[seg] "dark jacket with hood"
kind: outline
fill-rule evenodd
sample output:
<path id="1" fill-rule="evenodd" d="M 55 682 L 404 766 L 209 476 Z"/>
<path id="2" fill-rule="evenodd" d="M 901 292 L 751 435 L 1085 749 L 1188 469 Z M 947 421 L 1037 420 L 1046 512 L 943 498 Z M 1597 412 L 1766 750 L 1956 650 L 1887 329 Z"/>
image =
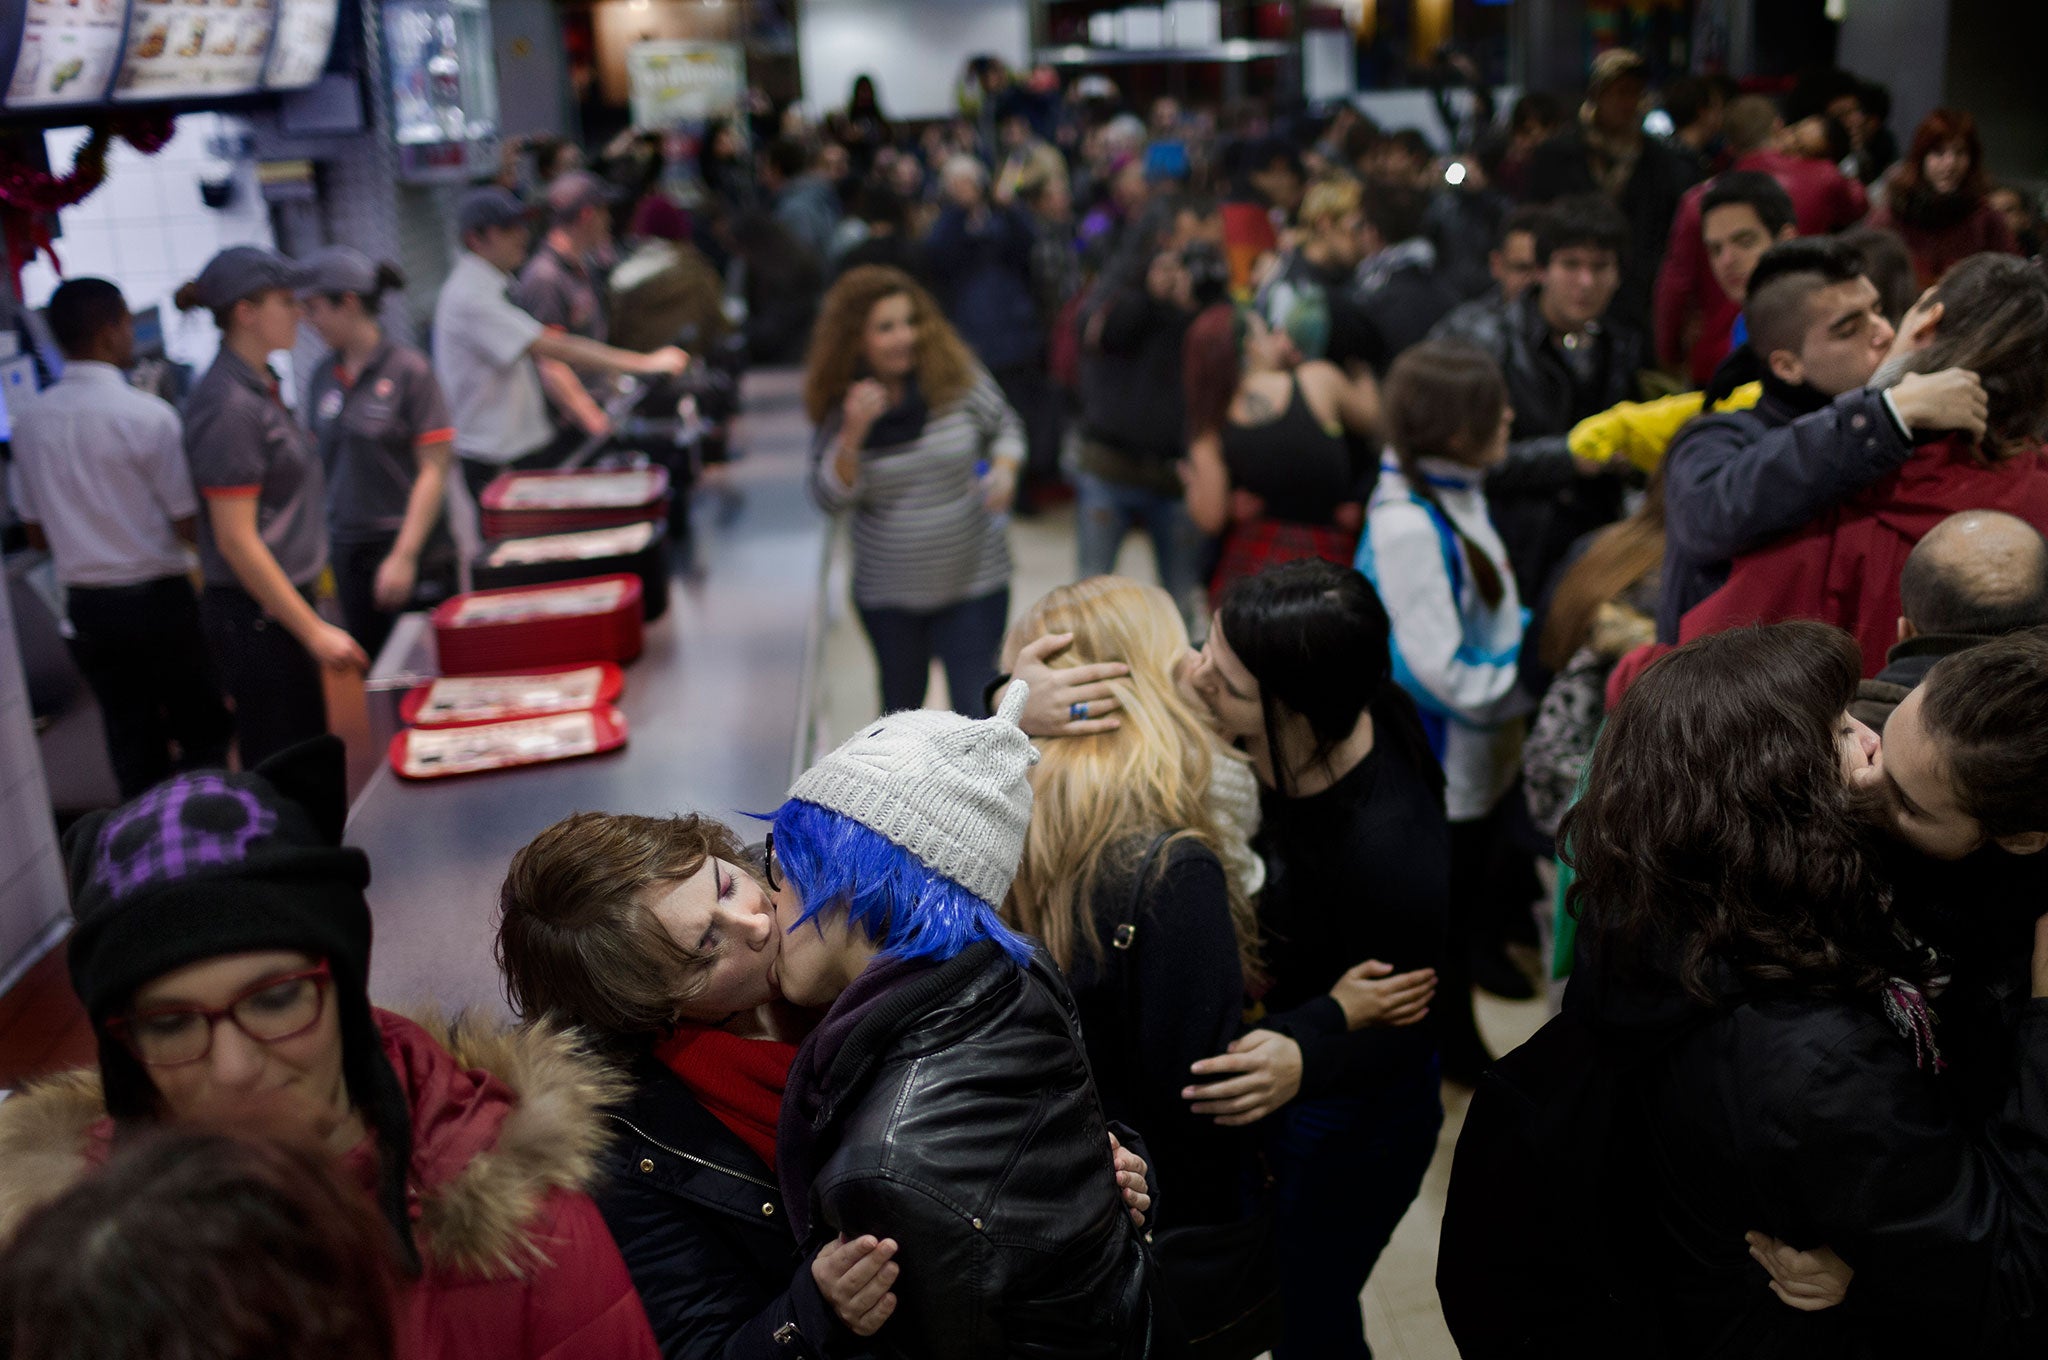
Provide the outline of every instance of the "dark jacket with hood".
<path id="1" fill-rule="evenodd" d="M 1713 1004 L 1703 1006 L 1680 991 L 1674 978 L 1620 978 L 1584 946 L 1565 1003 L 1615 1054 L 1651 1050 L 1621 1088 L 1613 1143 L 1629 1153 L 1614 1171 L 1634 1181 L 1628 1197 L 1642 1221 L 1617 1228 L 1632 1245 L 1668 1355 L 1751 1359 L 1915 1353 L 1984 1356 L 2039 1354 L 2048 1324 L 2048 1230 L 2041 1211 L 2048 1173 L 2048 1001 L 2026 1001 L 2016 1011 L 2016 1069 L 2005 1074 L 2004 1097 L 1986 1125 L 1969 1120 L 1953 1080 L 1888 1017 L 1880 1000 L 1763 990 L 1723 964 L 1712 976 Z M 1827 1244 L 1857 1271 L 1844 1305 L 1814 1314 L 1779 1303 L 1747 1251 L 1745 1233 L 1754 1228 L 1805 1249 Z"/>
<path id="2" fill-rule="evenodd" d="M 633 1277 L 665 1360 L 803 1360 L 860 1353 L 863 1346 L 835 1320 L 798 1248 L 779 1184 L 759 1156 L 704 1107 L 675 1074 L 648 1053 L 640 1053 L 624 1069 L 631 1090 L 607 1111 L 613 1134 L 594 1197 Z"/>
<path id="3" fill-rule="evenodd" d="M 777 1166 L 800 1247 L 808 1252 L 840 1234 L 890 1236 L 899 1243 L 898 1310 L 872 1341 L 879 1354 L 904 1358 L 1119 1360 L 1151 1353 L 1146 1259 L 1115 1180 L 1106 1125 L 1083 1054 L 1074 1004 L 1053 963 L 1041 952 L 1021 968 L 991 942 L 980 942 L 943 964 L 878 959 L 848 988 L 800 1050 L 784 1097 Z"/>
<path id="4" fill-rule="evenodd" d="M 1616 478 L 1579 476 L 1567 444 L 1568 433 L 1580 420 L 1640 396 L 1638 374 L 1648 363 L 1643 333 L 1609 314 L 1594 335 L 1595 352 L 1582 377 L 1542 316 L 1539 286 L 1528 289 L 1512 303 L 1488 308 L 1456 307 L 1430 332 L 1430 339 L 1464 340 L 1486 351 L 1501 366 L 1513 414 L 1508 461 L 1487 474 L 1488 507 L 1508 554 L 1521 599 L 1537 600 L 1552 572 L 1578 538 L 1619 518 L 1623 488 Z"/>
<path id="5" fill-rule="evenodd" d="M 1811 387 L 1790 385 L 1766 373 L 1762 398 L 1749 410 L 1715 411 L 1688 424 L 1671 444 L 1663 462 L 1666 505 L 1666 552 L 1657 620 L 1658 641 L 1676 642 L 1683 615 L 1727 582 L 1732 559 L 1801 528 L 1837 504 L 1904 465 L 1914 448 L 1876 389 L 1859 388 L 1831 400 Z"/>

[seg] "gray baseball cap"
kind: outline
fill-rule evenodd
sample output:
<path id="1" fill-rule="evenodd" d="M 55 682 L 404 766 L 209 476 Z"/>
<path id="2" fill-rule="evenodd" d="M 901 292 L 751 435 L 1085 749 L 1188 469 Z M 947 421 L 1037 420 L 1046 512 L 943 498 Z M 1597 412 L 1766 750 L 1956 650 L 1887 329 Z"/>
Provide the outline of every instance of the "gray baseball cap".
<path id="1" fill-rule="evenodd" d="M 378 293 L 378 266 L 364 254 L 345 245 L 333 245 L 317 251 L 300 262 L 302 274 L 299 290 L 302 295 L 318 294 L 331 296 L 347 294 L 369 297 Z"/>
<path id="2" fill-rule="evenodd" d="M 472 190 L 464 196 L 459 205 L 457 215 L 458 234 L 465 237 L 470 233 L 486 229 L 529 224 L 529 209 L 519 198 L 501 187 L 487 186 Z"/>
<path id="3" fill-rule="evenodd" d="M 199 305 L 217 313 L 239 301 L 277 289 L 298 290 L 304 278 L 300 267 L 276 252 L 259 247 L 243 245 L 230 247 L 216 254 L 193 281 Z"/>
<path id="4" fill-rule="evenodd" d="M 575 170 L 563 174 L 549 184 L 546 196 L 551 219 L 557 223 L 569 223 L 587 207 L 608 205 L 619 198 L 618 191 L 609 183 L 588 170 Z"/>

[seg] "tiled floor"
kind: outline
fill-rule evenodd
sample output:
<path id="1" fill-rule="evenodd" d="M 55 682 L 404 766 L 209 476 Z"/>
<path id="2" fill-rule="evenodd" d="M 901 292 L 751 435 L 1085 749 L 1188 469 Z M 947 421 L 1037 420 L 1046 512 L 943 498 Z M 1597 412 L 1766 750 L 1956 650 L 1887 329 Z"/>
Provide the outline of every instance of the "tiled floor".
<path id="1" fill-rule="evenodd" d="M 1438 1235 L 1451 1159 L 1470 1094 L 1461 1087 L 1444 1087 L 1446 1114 L 1437 1154 L 1418 1197 L 1396 1231 L 1366 1288 L 1365 1303 L 1368 1337 L 1379 1360 L 1457 1360 L 1458 1353 L 1445 1326 L 1434 1287 Z M 871 653 L 848 601 L 843 563 L 834 584 L 831 619 L 825 641 L 821 695 L 823 739 L 835 744 L 876 714 L 878 694 Z M 1072 509 L 1068 508 L 1016 523 L 1011 536 L 1015 565 L 1012 592 L 1012 617 L 1022 613 L 1045 591 L 1074 577 Z M 1543 1002 L 1509 1003 L 1480 995 L 1478 1020 L 1493 1052 L 1500 1053 L 1523 1042 L 1546 1018 Z M 1126 543 L 1118 565 L 1120 573 L 1144 580 L 1156 580 L 1148 542 L 1135 534 Z M 944 681 L 935 668 L 930 702 L 944 701 Z"/>

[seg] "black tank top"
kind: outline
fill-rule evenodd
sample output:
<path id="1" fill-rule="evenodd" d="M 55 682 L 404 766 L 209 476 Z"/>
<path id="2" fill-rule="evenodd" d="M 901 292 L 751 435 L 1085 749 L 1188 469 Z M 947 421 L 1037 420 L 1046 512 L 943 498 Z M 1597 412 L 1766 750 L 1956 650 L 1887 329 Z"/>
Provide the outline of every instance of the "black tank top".
<path id="1" fill-rule="evenodd" d="M 1304 396 L 1298 378 L 1292 379 L 1290 402 L 1280 418 L 1250 426 L 1226 422 L 1221 437 L 1223 455 L 1233 488 L 1247 490 L 1265 501 L 1267 519 L 1318 526 L 1331 525 L 1338 505 L 1355 498 L 1349 450 L 1343 436 L 1330 434 L 1319 422 Z"/>

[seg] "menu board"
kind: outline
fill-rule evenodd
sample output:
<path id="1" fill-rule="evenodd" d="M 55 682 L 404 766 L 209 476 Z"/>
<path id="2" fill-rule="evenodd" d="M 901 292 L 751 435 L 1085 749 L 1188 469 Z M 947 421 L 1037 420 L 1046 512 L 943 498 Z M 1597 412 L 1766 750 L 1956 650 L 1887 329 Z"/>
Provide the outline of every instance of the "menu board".
<path id="1" fill-rule="evenodd" d="M 134 0 L 125 56 L 113 93 L 116 101 L 129 101 L 226 96 L 254 92 L 262 86 L 279 0 Z"/>
<path id="2" fill-rule="evenodd" d="M 325 69 L 335 33 L 339 0 L 278 0 L 280 7 L 276 32 L 272 42 L 265 84 L 269 89 L 298 89 L 311 85 L 319 79 Z"/>
<path id="3" fill-rule="evenodd" d="M 121 51 L 121 39 L 129 0 L 25 0 L 20 45 L 4 101 L 9 109 L 55 107 L 98 102 L 105 96 Z"/>

